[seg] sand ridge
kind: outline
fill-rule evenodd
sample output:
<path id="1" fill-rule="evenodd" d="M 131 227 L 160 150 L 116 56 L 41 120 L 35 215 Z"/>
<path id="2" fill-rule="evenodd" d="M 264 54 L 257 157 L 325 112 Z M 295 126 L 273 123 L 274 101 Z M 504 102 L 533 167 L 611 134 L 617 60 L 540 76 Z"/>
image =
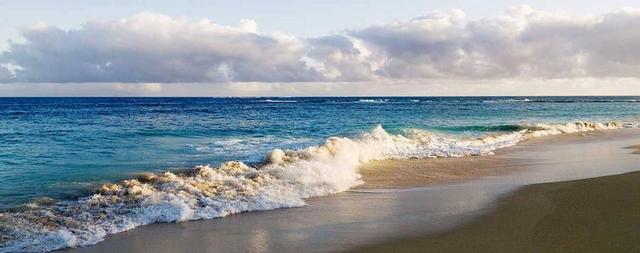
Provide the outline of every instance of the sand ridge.
<path id="1" fill-rule="evenodd" d="M 626 147 L 626 149 L 632 149 L 635 150 L 631 153 L 636 154 L 640 154 L 640 144 L 636 145 L 634 145 Z"/>

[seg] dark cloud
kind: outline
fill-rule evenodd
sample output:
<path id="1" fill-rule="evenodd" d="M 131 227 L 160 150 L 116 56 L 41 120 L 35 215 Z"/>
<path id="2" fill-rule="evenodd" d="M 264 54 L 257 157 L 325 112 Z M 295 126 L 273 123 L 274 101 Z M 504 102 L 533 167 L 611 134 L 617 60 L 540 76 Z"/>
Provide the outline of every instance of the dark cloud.
<path id="1" fill-rule="evenodd" d="M 11 73 L 7 67 L 1 66 L 0 67 L 0 81 L 3 80 L 10 80 L 12 77 Z"/>

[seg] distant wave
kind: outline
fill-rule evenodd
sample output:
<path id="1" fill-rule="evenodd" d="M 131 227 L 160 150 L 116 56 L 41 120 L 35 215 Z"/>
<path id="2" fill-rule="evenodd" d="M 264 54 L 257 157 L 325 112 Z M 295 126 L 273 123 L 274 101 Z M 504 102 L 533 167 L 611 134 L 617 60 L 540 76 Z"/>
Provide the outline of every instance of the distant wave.
<path id="1" fill-rule="evenodd" d="M 507 99 L 489 100 L 483 100 L 484 103 L 513 103 L 528 102 L 532 102 L 532 100 L 525 98 L 521 98 L 523 99 Z"/>
<path id="2" fill-rule="evenodd" d="M 371 99 L 361 99 L 356 102 L 361 103 L 418 103 L 422 101 L 415 99 Z"/>
<path id="3" fill-rule="evenodd" d="M 370 103 L 374 104 L 387 103 L 418 103 L 423 102 L 423 101 L 416 99 L 361 99 L 357 100 L 346 101 L 340 100 L 333 100 L 323 101 L 327 103 L 347 104 Z M 426 100 L 424 101 L 428 102 L 430 101 Z"/>
<path id="4" fill-rule="evenodd" d="M 200 154 L 209 153 L 215 153 L 219 154 L 226 153 L 232 153 L 236 155 L 240 155 L 249 157 L 255 154 L 257 150 L 262 150 L 263 147 L 296 147 L 315 142 L 312 138 L 288 137 L 278 137 L 271 135 L 265 136 L 242 136 L 223 138 L 216 138 L 204 143 L 190 144 L 186 145 L 190 148 Z M 256 157 L 251 159 L 252 162 L 261 162 L 252 159 L 264 159 L 261 157 Z"/>
<path id="5" fill-rule="evenodd" d="M 361 99 L 359 100 L 358 101 L 358 102 L 363 103 L 385 103 L 389 102 L 389 99 Z"/>
<path id="6" fill-rule="evenodd" d="M 331 194 L 343 191 L 362 183 L 358 170 L 359 165 L 372 160 L 415 158 L 460 157 L 492 154 L 496 149 L 512 146 L 523 140 L 542 136 L 610 129 L 638 127 L 638 123 L 598 122 L 578 122 L 563 124 L 508 125 L 496 128 L 510 132 L 474 138 L 454 138 L 416 129 L 405 129 L 402 134 L 390 134 L 379 125 L 356 138 L 330 137 L 321 145 L 295 150 L 275 149 L 268 153 L 260 166 L 250 166 L 240 161 L 228 161 L 216 167 L 206 165 L 198 166 L 191 171 L 181 173 L 167 172 L 160 174 L 149 174 L 117 183 L 102 185 L 95 194 L 72 201 L 55 202 L 49 199 L 39 201 L 23 206 L 20 211 L 0 213 L 0 252 L 31 251 L 49 251 L 62 248 L 85 246 L 100 242 L 108 235 L 132 229 L 145 224 L 216 218 L 242 212 L 304 206 L 306 198 Z"/>
<path id="7" fill-rule="evenodd" d="M 633 103 L 640 102 L 640 100 L 636 99 L 532 99 L 525 98 L 521 99 L 505 99 L 487 100 L 483 100 L 484 103 Z"/>
<path id="8" fill-rule="evenodd" d="M 534 130 L 532 126 L 510 124 L 506 125 L 479 125 L 463 126 L 445 127 L 441 127 L 435 128 L 440 130 L 459 131 L 495 132 L 507 132 L 525 130 L 525 129 Z"/>
<path id="9" fill-rule="evenodd" d="M 563 99 L 565 100 L 533 100 L 529 102 L 540 103 L 631 103 L 640 102 L 640 100 L 631 99 L 623 100 L 610 100 L 594 99 L 580 100 L 582 99 L 574 100 L 569 100 Z"/>
<path id="10" fill-rule="evenodd" d="M 255 102 L 270 103 L 296 103 L 299 101 L 293 100 L 278 100 L 267 99 L 263 100 L 259 100 Z"/>
<path id="11" fill-rule="evenodd" d="M 640 100 L 631 99 L 621 100 L 608 100 L 597 99 L 593 100 L 536 100 L 531 102 L 544 103 L 631 103 L 640 102 Z"/>

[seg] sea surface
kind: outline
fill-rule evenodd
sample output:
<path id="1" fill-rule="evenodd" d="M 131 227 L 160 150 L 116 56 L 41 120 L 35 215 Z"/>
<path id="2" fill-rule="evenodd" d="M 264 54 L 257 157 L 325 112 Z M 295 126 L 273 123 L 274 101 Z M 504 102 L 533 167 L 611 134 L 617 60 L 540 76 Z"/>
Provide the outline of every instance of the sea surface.
<path id="1" fill-rule="evenodd" d="M 217 218 L 240 212 L 302 206 L 305 198 L 330 194 L 346 190 L 361 183 L 356 166 L 370 160 L 400 158 L 427 158 L 489 155 L 496 149 L 514 145 L 523 140 L 540 136 L 638 126 L 640 119 L 640 97 L 291 97 L 261 98 L 0 98 L 0 252 L 23 251 L 43 251 L 95 244 L 108 235 L 151 223 Z"/>

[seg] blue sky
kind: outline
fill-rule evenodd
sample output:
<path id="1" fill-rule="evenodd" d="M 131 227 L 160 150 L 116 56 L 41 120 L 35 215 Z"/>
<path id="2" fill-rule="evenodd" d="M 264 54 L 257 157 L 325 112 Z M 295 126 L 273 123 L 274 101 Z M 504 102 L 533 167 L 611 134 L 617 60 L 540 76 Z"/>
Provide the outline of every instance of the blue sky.
<path id="1" fill-rule="evenodd" d="M 480 93 L 487 95 L 555 95 L 640 94 L 640 66 L 639 31 L 628 28 L 640 25 L 640 4 L 636 1 L 615 0 L 607 1 L 470 1 L 365 0 L 341 1 L 149 1 L 59 1 L 0 1 L 0 96 L 44 95 L 211 95 L 471 95 Z"/>
<path id="2" fill-rule="evenodd" d="M 530 1 L 495 0 L 491 1 L 471 0 L 430 1 L 418 0 L 345 0 L 309 1 L 275 0 L 271 1 L 251 0 L 224 1 L 214 0 L 209 1 L 197 0 L 128 0 L 96 1 L 62 0 L 51 1 L 29 0 L 1 0 L 0 8 L 0 48 L 6 49 L 8 39 L 20 40 L 19 31 L 21 27 L 30 26 L 38 22 L 65 28 L 75 28 L 89 20 L 110 20 L 128 16 L 141 11 L 148 11 L 161 13 L 176 17 L 185 17 L 193 19 L 209 18 L 215 22 L 226 25 L 234 25 L 241 19 L 255 19 L 264 32 L 281 31 L 298 36 L 311 37 L 339 31 L 349 28 L 357 28 L 374 24 L 387 22 L 397 19 L 408 19 L 436 10 L 462 9 L 471 19 L 494 15 L 500 13 L 510 6 L 527 5 L 537 9 L 568 12 L 578 14 L 595 14 L 616 9 L 621 7 L 638 6 L 638 2 L 630 0 L 586 1 L 574 0 L 556 1 L 552 0 Z"/>

